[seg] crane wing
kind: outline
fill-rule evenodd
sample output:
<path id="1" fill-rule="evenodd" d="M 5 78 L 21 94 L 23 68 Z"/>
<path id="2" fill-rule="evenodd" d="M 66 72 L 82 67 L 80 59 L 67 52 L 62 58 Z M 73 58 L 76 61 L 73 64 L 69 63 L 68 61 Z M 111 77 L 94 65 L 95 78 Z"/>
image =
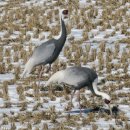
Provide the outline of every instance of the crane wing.
<path id="1" fill-rule="evenodd" d="M 35 49 L 33 54 L 32 57 L 33 58 L 36 65 L 41 64 L 45 62 L 51 58 L 55 50 L 55 44 L 53 43 L 49 44 L 43 44 L 40 46 L 39 46 Z"/>

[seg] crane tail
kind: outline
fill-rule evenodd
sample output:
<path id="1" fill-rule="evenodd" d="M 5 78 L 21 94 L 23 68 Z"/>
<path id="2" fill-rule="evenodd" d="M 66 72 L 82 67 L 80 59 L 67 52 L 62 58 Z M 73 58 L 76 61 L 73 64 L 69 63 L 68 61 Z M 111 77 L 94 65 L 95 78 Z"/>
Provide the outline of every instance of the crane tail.
<path id="1" fill-rule="evenodd" d="M 51 78 L 45 83 L 44 87 L 48 87 L 50 84 L 54 83 L 54 82 Z"/>
<path id="2" fill-rule="evenodd" d="M 56 82 L 54 78 L 54 75 L 52 75 L 49 80 L 45 83 L 45 87 L 49 86 L 51 84 Z"/>
<path id="3" fill-rule="evenodd" d="M 34 67 L 34 63 L 32 58 L 30 58 L 27 63 L 26 62 L 25 68 L 22 74 L 21 73 L 21 78 L 23 78 L 32 71 L 33 67 Z"/>
<path id="4" fill-rule="evenodd" d="M 49 80 L 46 82 L 45 87 L 46 87 L 53 83 L 61 83 L 62 81 L 62 76 L 63 78 L 62 71 L 59 71 L 57 72 L 51 76 Z"/>

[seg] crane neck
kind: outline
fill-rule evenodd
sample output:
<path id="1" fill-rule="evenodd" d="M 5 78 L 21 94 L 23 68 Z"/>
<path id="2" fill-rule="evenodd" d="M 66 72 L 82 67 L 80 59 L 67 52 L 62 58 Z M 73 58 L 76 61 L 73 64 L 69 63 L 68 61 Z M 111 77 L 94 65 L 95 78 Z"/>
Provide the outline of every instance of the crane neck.
<path id="1" fill-rule="evenodd" d="M 65 23 L 63 19 L 61 17 L 60 21 L 61 25 L 61 37 L 58 39 L 62 40 L 61 39 L 65 42 L 67 35 L 67 33 Z"/>
<path id="2" fill-rule="evenodd" d="M 97 91 L 99 90 L 94 90 L 95 95 L 99 97 L 102 97 L 104 100 L 107 94 L 103 92 Z"/>
<path id="3" fill-rule="evenodd" d="M 61 28 L 59 36 L 58 36 L 54 39 L 58 40 L 61 44 L 63 43 L 64 44 L 66 40 L 67 34 L 67 32 L 64 20 L 63 21 L 62 17 L 60 17 L 60 24 Z"/>
<path id="4" fill-rule="evenodd" d="M 104 99 L 108 99 L 109 97 L 109 95 L 103 92 L 100 92 L 97 88 L 97 83 L 95 81 L 93 84 L 93 92 L 96 96 L 101 97 Z"/>

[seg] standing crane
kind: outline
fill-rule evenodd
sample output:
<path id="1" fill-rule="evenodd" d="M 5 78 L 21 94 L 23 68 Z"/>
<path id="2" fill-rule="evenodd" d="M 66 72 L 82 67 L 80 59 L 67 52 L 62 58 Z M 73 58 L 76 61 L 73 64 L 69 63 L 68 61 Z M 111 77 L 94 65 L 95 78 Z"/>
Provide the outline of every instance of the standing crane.
<path id="1" fill-rule="evenodd" d="M 24 78 L 27 74 L 31 73 L 32 69 L 37 66 L 41 65 L 46 65 L 49 64 L 49 69 L 48 67 L 47 73 L 51 68 L 51 64 L 56 60 L 60 53 L 65 43 L 67 37 L 67 33 L 64 19 L 68 18 L 68 10 L 64 9 L 61 10 L 59 10 L 60 20 L 61 30 L 60 34 L 57 38 L 53 38 L 43 43 L 39 46 L 35 48 L 33 53 L 29 60 L 28 61 L 25 66 L 25 68 L 22 74 L 21 78 Z M 43 68 L 43 66 L 42 67 L 42 68 L 39 74 L 39 81 L 40 83 L 40 78 L 42 74 Z"/>

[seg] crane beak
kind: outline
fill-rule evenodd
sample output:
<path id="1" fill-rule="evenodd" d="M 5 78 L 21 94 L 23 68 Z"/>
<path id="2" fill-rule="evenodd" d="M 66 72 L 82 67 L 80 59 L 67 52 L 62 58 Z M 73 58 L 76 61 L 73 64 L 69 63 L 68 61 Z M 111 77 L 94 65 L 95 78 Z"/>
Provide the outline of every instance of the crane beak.
<path id="1" fill-rule="evenodd" d="M 68 15 L 64 15 L 64 19 L 68 19 Z"/>
<path id="2" fill-rule="evenodd" d="M 108 105 L 110 112 L 111 117 L 112 115 L 112 110 L 110 104 L 108 104 Z"/>

